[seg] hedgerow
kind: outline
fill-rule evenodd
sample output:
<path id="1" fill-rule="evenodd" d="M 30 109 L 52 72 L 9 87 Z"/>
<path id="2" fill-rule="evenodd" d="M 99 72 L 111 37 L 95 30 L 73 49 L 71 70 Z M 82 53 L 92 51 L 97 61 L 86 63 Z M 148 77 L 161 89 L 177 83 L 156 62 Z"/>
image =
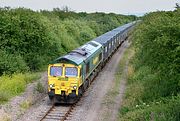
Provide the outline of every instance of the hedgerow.
<path id="1" fill-rule="evenodd" d="M 72 11 L 64 11 L 56 8 L 52 11 L 48 11 L 42 10 L 40 12 L 36 12 L 29 9 L 21 8 L 13 9 L 7 7 L 3 8 L 0 8 L 0 52 L 2 56 L 0 56 L 0 75 L 5 74 L 11 74 L 15 72 L 19 72 L 36 71 L 41 70 L 46 67 L 49 61 L 66 53 L 90 40 L 101 34 L 106 32 L 120 25 L 135 20 L 134 16 L 125 16 L 113 14 L 97 13 L 90 14 L 84 13 L 76 13 Z"/>
<path id="2" fill-rule="evenodd" d="M 123 121 L 126 120 L 143 120 L 171 121 L 180 121 L 180 114 L 179 112 L 180 108 L 179 104 L 180 100 L 179 96 L 180 88 L 180 15 L 180 10 L 178 7 L 176 10 L 167 12 L 161 11 L 150 13 L 144 16 L 142 20 L 137 27 L 136 27 L 132 37 L 133 42 L 133 46 L 135 50 L 135 54 L 131 62 L 131 66 L 133 67 L 133 73 L 129 77 L 127 90 L 123 105 L 119 115 L 119 120 Z"/>

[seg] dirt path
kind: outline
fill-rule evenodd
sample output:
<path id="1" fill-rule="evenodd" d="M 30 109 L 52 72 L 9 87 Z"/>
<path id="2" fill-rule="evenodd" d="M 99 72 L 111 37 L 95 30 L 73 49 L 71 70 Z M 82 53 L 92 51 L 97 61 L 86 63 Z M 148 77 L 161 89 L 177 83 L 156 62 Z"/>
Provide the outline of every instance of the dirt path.
<path id="1" fill-rule="evenodd" d="M 112 118 L 111 116 L 110 121 L 115 121 L 117 117 L 119 109 L 121 108 L 121 103 L 123 99 L 124 94 L 126 87 L 126 77 L 124 78 L 123 76 L 123 80 L 122 78 L 120 85 L 121 84 L 119 88 L 119 93 L 115 99 L 115 104 L 111 110 L 112 110 Z M 126 68 L 124 72 L 124 74 L 127 74 L 127 69 L 128 71 L 127 65 Z"/>
<path id="2" fill-rule="evenodd" d="M 121 107 L 121 104 L 123 100 L 124 92 L 125 94 L 126 84 L 128 69 L 128 64 L 129 62 L 127 61 L 123 71 L 122 77 L 119 79 L 120 83 L 120 85 L 117 91 L 118 91 L 117 96 L 116 94 L 115 98 L 112 99 L 110 106 L 106 105 L 101 107 L 103 108 L 100 110 L 104 110 L 102 111 L 103 113 L 104 119 L 102 120 L 112 121 L 116 121 L 118 117 L 118 113 Z M 107 110 L 108 107 L 108 112 Z"/>
<path id="3" fill-rule="evenodd" d="M 123 97 L 125 92 L 126 86 L 126 82 L 128 74 L 128 67 L 129 61 L 133 54 L 132 55 L 132 51 L 128 50 L 127 49 L 126 55 L 122 56 L 124 57 L 120 59 L 120 63 L 119 64 L 113 81 L 111 87 L 106 94 L 104 98 L 104 101 L 101 107 L 101 112 L 99 117 L 103 117 L 102 120 L 105 121 L 114 121 L 118 120 L 119 116 L 119 111 L 121 108 L 121 104 L 123 100 Z M 129 47 L 130 44 L 127 44 L 126 47 Z"/>

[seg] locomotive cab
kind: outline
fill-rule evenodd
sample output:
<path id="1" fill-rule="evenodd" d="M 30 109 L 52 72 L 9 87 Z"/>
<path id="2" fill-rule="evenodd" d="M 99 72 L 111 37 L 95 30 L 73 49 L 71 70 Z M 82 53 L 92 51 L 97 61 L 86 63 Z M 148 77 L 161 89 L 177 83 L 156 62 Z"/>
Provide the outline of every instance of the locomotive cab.
<path id="1" fill-rule="evenodd" d="M 82 82 L 81 73 L 81 65 L 77 66 L 77 65 L 62 63 L 58 63 L 56 64 L 50 64 L 48 68 L 48 89 L 49 97 L 52 98 L 56 96 L 57 97 L 77 97 L 78 95 L 78 89 Z"/>

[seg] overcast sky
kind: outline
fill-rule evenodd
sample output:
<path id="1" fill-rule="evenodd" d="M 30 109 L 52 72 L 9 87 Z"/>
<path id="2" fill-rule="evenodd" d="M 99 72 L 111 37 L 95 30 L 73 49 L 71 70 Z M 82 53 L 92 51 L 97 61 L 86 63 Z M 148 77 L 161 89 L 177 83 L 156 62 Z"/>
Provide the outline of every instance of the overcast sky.
<path id="1" fill-rule="evenodd" d="M 180 0 L 0 0 L 0 5 L 1 7 L 8 6 L 15 8 L 18 7 L 22 7 L 29 8 L 34 10 L 38 10 L 42 9 L 51 10 L 54 8 L 58 8 L 56 7 L 62 8 L 62 6 L 67 6 L 73 10 L 74 11 L 79 12 L 83 11 L 84 12 L 104 12 L 108 13 L 111 12 L 121 14 L 139 14 L 154 11 L 161 10 L 165 10 L 165 11 L 169 10 L 173 10 L 175 6 L 175 3 L 180 3 Z"/>

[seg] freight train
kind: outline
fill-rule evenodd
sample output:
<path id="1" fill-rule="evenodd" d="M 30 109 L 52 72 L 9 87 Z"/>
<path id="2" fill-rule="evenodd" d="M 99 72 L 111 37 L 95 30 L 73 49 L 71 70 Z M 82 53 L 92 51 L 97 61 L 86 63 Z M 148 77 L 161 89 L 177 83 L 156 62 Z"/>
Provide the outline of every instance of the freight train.
<path id="1" fill-rule="evenodd" d="M 50 100 L 53 100 L 53 102 L 58 103 L 72 103 L 76 102 L 79 97 L 81 97 L 83 93 L 88 87 L 92 81 L 97 75 L 99 71 L 103 68 L 106 63 L 111 57 L 116 50 L 120 47 L 123 42 L 127 39 L 129 31 L 132 29 L 136 22 L 133 22 L 129 23 L 114 29 L 90 41 L 76 49 L 65 55 L 56 59 L 51 63 L 49 64 L 48 69 L 48 93 Z"/>

